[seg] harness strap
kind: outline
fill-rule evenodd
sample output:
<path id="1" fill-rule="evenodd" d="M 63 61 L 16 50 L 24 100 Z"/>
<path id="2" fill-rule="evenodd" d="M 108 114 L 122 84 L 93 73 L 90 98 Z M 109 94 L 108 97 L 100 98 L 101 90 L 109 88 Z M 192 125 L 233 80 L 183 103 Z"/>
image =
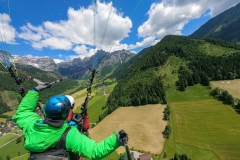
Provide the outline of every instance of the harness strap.
<path id="1" fill-rule="evenodd" d="M 55 148 L 58 149 L 66 149 L 66 138 L 68 131 L 72 128 L 68 126 L 68 127 L 64 132 L 62 136 L 60 138 L 56 144 Z"/>

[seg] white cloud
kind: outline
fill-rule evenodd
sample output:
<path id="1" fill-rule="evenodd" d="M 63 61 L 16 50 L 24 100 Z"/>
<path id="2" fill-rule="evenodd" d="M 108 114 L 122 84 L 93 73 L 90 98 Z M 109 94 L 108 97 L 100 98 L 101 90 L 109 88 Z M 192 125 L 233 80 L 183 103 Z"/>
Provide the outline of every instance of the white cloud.
<path id="1" fill-rule="evenodd" d="M 85 57 L 91 56 L 95 54 L 95 53 L 94 49 L 89 49 L 85 46 L 87 45 L 77 45 L 73 50 L 78 54 L 79 54 L 78 58 L 79 57 L 83 59 Z"/>
<path id="2" fill-rule="evenodd" d="M 63 59 L 53 59 L 55 63 L 65 62 L 64 61 Z"/>
<path id="3" fill-rule="evenodd" d="M 133 50 L 129 51 L 136 54 L 137 54 L 137 52 Z"/>
<path id="4" fill-rule="evenodd" d="M 158 43 L 159 41 L 160 43 L 160 40 L 156 40 L 152 42 L 151 45 L 152 46 Z"/>
<path id="5" fill-rule="evenodd" d="M 4 14 L 0 14 L 1 23 L 0 24 L 0 37 L 1 41 L 5 42 L 3 43 L 11 44 L 15 44 L 15 39 L 14 41 L 16 34 L 15 27 L 14 29 L 11 25 L 11 20 L 8 14 L 2 13 Z"/>
<path id="6" fill-rule="evenodd" d="M 212 2 L 209 7 L 209 8 L 211 11 L 211 13 L 212 17 L 213 17 L 219 14 L 235 5 L 240 2 L 239 0 L 223 0 L 219 1 L 215 0 L 215 2 Z"/>
<path id="7" fill-rule="evenodd" d="M 114 52 L 115 51 L 124 49 L 127 50 L 128 46 L 127 44 L 121 44 L 120 41 L 116 41 L 113 43 L 114 44 L 107 48 L 109 49 L 105 50 L 108 52 Z"/>
<path id="8" fill-rule="evenodd" d="M 50 56 L 33 56 L 32 54 L 28 54 L 23 57 L 32 58 L 45 58 Z"/>
<path id="9" fill-rule="evenodd" d="M 144 47 L 148 46 L 154 43 L 155 41 L 155 37 L 147 37 L 142 40 L 144 41 L 138 42 L 134 45 L 130 45 L 129 44 L 128 49 L 131 49 L 129 50 L 142 47 Z"/>
<path id="10" fill-rule="evenodd" d="M 43 36 L 44 37 L 45 37 L 47 33 L 44 33 L 43 30 L 44 30 L 42 26 L 36 27 L 33 26 L 29 23 L 28 22 L 26 26 L 22 26 L 20 29 L 23 31 L 17 35 L 19 36 L 19 37 L 25 40 L 36 42 L 41 40 Z M 48 34 L 49 36 L 46 37 L 50 37 L 50 35 Z"/>
<path id="11" fill-rule="evenodd" d="M 72 44 L 68 39 L 56 37 L 52 37 L 45 39 L 41 41 L 43 47 L 48 47 L 52 49 L 57 49 L 70 50 L 72 46 Z"/>
<path id="12" fill-rule="evenodd" d="M 120 41 L 127 37 L 129 33 L 132 26 L 131 20 L 127 17 L 123 17 L 123 14 L 118 12 L 116 8 L 114 8 L 112 2 L 107 3 L 105 2 L 100 2 L 99 0 L 96 2 L 96 6 L 90 4 L 87 8 L 81 7 L 76 10 L 72 8 L 69 8 L 67 14 L 69 19 L 65 20 L 60 20 L 57 22 L 53 22 L 47 21 L 38 26 L 34 26 L 29 23 L 21 27 L 21 33 L 19 33 L 19 37 L 31 43 L 32 47 L 36 49 L 48 48 L 52 49 L 73 50 L 80 55 L 81 59 L 82 58 L 90 56 L 94 54 L 94 50 L 85 48 L 83 47 L 90 46 L 93 48 L 95 45 L 98 49 L 102 49 L 106 51 L 110 51 L 113 45 L 117 44 L 119 45 L 113 48 L 123 47 L 127 48 L 125 44 L 124 45 L 120 44 Z"/>
<path id="13" fill-rule="evenodd" d="M 196 4 L 192 4 L 190 3 L 182 6 L 172 5 L 167 5 L 166 6 L 164 2 L 156 4 L 152 4 L 152 5 L 148 13 L 149 17 L 149 19 L 141 25 L 138 29 L 138 33 L 140 37 L 144 37 L 151 36 L 156 37 L 156 39 L 160 39 L 164 36 L 168 34 L 182 34 L 181 31 L 186 23 L 188 23 L 189 20 L 200 17 L 204 10 L 202 10 L 200 5 Z"/>
<path id="14" fill-rule="evenodd" d="M 79 58 L 79 55 L 70 55 L 66 57 L 65 56 L 66 60 L 69 60 L 67 61 L 72 60 L 75 58 Z"/>
<path id="15" fill-rule="evenodd" d="M 239 0 L 221 0 L 223 1 L 215 0 L 210 0 L 212 1 L 206 0 L 164 0 L 159 3 L 153 3 L 150 8 L 147 14 L 148 14 L 149 19 L 139 26 L 138 31 L 138 37 L 155 37 L 155 39 L 160 39 L 166 35 L 170 34 L 174 34 L 181 35 L 184 26 L 190 21 L 196 18 L 198 18 L 208 10 L 209 10 L 212 17 L 239 3 Z"/>

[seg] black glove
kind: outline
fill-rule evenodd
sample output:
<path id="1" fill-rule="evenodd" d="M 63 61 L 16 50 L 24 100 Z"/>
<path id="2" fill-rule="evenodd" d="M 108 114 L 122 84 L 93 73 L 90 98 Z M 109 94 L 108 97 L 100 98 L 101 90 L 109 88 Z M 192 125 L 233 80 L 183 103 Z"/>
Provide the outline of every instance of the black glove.
<path id="1" fill-rule="evenodd" d="M 120 130 L 117 135 L 117 140 L 120 145 L 124 146 L 125 142 L 129 141 L 128 140 L 128 135 L 124 130 Z"/>
<path id="2" fill-rule="evenodd" d="M 35 86 L 34 90 L 39 91 L 40 91 L 46 88 L 50 88 L 51 86 L 51 84 L 47 83 L 41 83 L 43 84 L 39 84 L 36 88 Z"/>

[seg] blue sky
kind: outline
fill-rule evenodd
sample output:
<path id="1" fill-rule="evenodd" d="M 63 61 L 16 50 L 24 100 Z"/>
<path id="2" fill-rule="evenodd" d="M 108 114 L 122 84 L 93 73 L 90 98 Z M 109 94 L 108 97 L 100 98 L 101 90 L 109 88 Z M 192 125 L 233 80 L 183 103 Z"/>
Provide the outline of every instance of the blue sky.
<path id="1" fill-rule="evenodd" d="M 0 36 L 1 40 L 0 45 L 0 49 L 4 49 L 15 55 L 34 57 L 41 57 L 48 56 L 52 58 L 57 62 L 70 60 L 76 57 L 85 58 L 93 55 L 99 48 L 108 52 L 122 49 L 126 49 L 136 53 L 147 47 L 155 44 L 168 34 L 184 35 L 188 36 L 211 18 L 240 2 L 240 0 L 111 0 L 51 0 L 0 0 Z"/>

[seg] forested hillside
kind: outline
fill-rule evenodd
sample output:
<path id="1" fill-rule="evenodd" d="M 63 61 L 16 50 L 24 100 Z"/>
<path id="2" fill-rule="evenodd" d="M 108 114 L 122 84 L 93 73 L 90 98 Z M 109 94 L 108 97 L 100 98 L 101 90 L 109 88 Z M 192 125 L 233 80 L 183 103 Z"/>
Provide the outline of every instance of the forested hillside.
<path id="1" fill-rule="evenodd" d="M 128 66 L 122 67 L 123 71 L 117 70 L 120 73 L 118 77 L 118 84 L 114 89 L 112 93 L 109 97 L 107 105 L 108 109 L 105 113 L 100 116 L 100 120 L 120 106 L 128 106 L 132 105 L 136 106 L 140 105 L 160 103 L 167 103 L 163 81 L 164 77 L 158 74 L 158 69 L 167 62 L 170 56 L 175 56 L 184 60 L 184 63 L 181 62 L 177 71 L 178 77 L 178 81 L 176 81 L 177 88 L 184 91 L 189 86 L 200 83 L 203 85 L 209 85 L 209 80 L 216 80 L 240 78 L 240 62 L 239 64 L 240 56 L 240 46 L 235 44 L 216 39 L 193 39 L 183 36 L 176 36 L 170 35 L 163 38 L 159 43 L 154 46 L 144 50 L 138 55 L 133 58 L 128 62 Z M 165 73 L 169 75 L 174 73 Z"/>
<path id="2" fill-rule="evenodd" d="M 226 41 L 235 42 L 240 42 L 240 32 L 239 28 L 240 22 L 240 3 L 235 6 L 214 17 L 207 22 L 203 25 L 196 31 L 192 34 L 189 36 L 192 38 L 204 38 L 208 37 L 221 39 Z"/>

